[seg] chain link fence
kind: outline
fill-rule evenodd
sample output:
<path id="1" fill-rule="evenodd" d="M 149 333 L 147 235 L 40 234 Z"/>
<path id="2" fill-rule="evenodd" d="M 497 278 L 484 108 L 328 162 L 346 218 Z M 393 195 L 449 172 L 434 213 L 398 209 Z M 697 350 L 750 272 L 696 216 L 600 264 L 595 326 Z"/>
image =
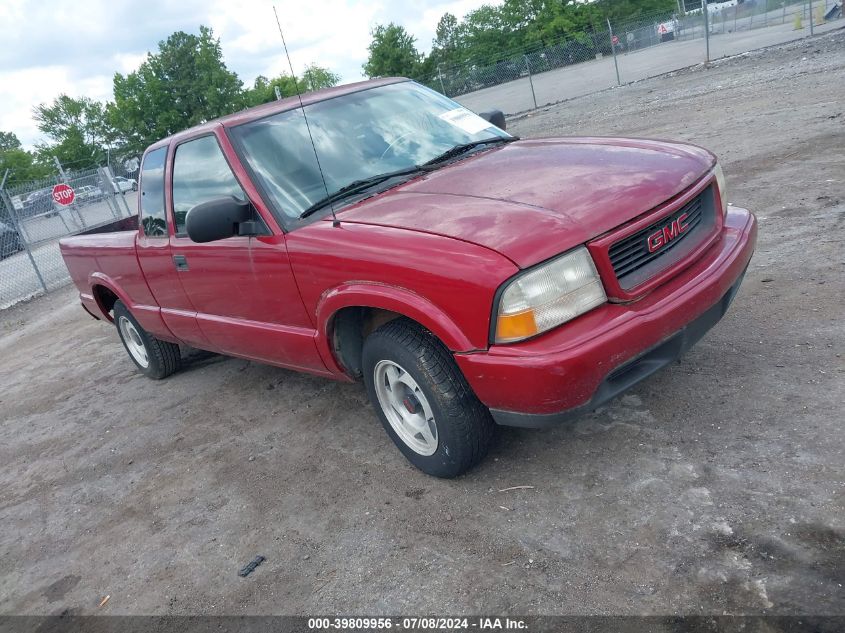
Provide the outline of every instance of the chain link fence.
<path id="1" fill-rule="evenodd" d="M 59 170 L 54 177 L 14 185 L 0 189 L 0 310 L 17 302 L 65 285 L 71 280 L 59 251 L 59 240 L 63 237 L 89 231 L 137 213 L 137 172 L 127 172 L 123 168 L 117 176 L 110 168 L 94 167 L 83 170 L 69 171 Z M 68 203 L 70 196 L 54 195 L 54 186 L 66 183 L 73 191 L 73 199 Z"/>
<path id="2" fill-rule="evenodd" d="M 511 115 L 627 83 L 657 76 L 720 57 L 734 55 L 795 39 L 841 26 L 841 0 L 732 0 L 704 5 L 698 0 L 685 0 L 683 16 L 676 12 L 653 14 L 634 21 L 596 25 L 590 30 L 572 36 L 522 49 L 501 52 L 493 58 L 473 59 L 456 65 L 441 65 L 433 75 L 421 81 L 475 111 L 497 108 Z"/>
<path id="3" fill-rule="evenodd" d="M 812 10 L 809 1 L 803 0 L 784 1 L 780 0 L 759 0 L 758 2 L 728 3 L 721 3 L 708 13 L 711 34 L 725 34 L 785 24 L 798 25 L 796 30 L 808 27 L 811 10 L 815 14 L 815 22 L 824 22 L 824 16 L 837 3 L 830 0 L 815 0 Z"/>
<path id="4" fill-rule="evenodd" d="M 731 0 L 703 7 L 699 0 L 678 0 L 685 13 L 659 13 L 622 24 L 607 23 L 576 35 L 518 50 L 504 51 L 493 58 L 469 60 L 461 64 L 439 67 L 436 74 L 422 82 L 476 111 L 498 108 L 511 115 L 611 87 L 659 75 L 724 56 L 734 55 L 841 27 L 842 0 Z M 54 177 L 4 188 L 0 184 L 0 310 L 26 298 L 66 285 L 70 280 L 59 250 L 59 238 L 89 231 L 137 213 L 137 160 L 130 160 L 115 169 L 98 167 L 68 172 L 59 167 Z M 63 182 L 71 187 L 75 195 L 71 204 L 62 204 L 53 197 L 53 187 Z"/>

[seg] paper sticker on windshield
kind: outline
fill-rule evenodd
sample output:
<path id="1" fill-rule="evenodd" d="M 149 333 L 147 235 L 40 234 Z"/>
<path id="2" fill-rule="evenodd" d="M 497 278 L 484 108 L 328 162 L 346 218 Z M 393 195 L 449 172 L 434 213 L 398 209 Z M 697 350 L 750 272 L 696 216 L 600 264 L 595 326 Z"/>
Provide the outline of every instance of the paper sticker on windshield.
<path id="1" fill-rule="evenodd" d="M 492 126 L 492 124 L 474 113 L 464 108 L 457 108 L 439 115 L 440 118 L 470 134 L 475 134 Z"/>

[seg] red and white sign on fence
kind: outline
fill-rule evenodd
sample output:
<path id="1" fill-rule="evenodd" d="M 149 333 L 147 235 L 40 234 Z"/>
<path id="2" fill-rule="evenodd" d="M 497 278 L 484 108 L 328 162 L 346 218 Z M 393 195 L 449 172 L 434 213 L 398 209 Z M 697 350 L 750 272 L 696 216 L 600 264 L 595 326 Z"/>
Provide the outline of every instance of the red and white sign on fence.
<path id="1" fill-rule="evenodd" d="M 54 186 L 52 192 L 52 197 L 56 203 L 67 206 L 73 202 L 75 197 L 75 193 L 72 187 L 64 183 L 61 183 Z"/>

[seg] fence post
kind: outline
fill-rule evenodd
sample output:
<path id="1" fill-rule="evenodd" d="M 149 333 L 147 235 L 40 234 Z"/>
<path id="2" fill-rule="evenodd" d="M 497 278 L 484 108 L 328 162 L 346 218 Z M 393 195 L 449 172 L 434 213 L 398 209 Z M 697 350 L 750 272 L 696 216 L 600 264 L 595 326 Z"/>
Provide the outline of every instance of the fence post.
<path id="1" fill-rule="evenodd" d="M 11 219 L 19 237 L 23 244 L 28 256 L 30 262 L 35 272 L 39 282 L 45 293 L 49 291 L 34 258 L 31 251 L 28 238 L 23 235 L 14 205 L 5 189 L 0 189 L 0 197 L 6 205 Z"/>
<path id="2" fill-rule="evenodd" d="M 785 24 L 786 8 L 786 3 L 784 0 L 782 10 L 782 24 Z"/>
<path id="3" fill-rule="evenodd" d="M 701 0 L 704 22 L 704 29 L 706 49 L 706 57 L 705 62 L 706 64 L 710 62 L 709 30 L 709 20 L 707 4 L 707 0 Z"/>
<path id="4" fill-rule="evenodd" d="M 116 188 L 111 178 L 107 174 L 107 170 L 101 167 L 97 167 L 97 173 L 101 190 L 102 190 L 106 203 L 115 219 L 120 219 L 120 211 L 119 206 L 116 200 Z"/>
<path id="5" fill-rule="evenodd" d="M 808 4 L 809 12 L 809 16 L 808 16 L 810 28 L 810 35 L 813 36 L 814 34 L 814 30 L 813 7 L 813 1 L 809 0 L 809 6 Z"/>
<path id="6" fill-rule="evenodd" d="M 58 158 L 54 155 L 53 158 L 61 177 L 62 182 L 67 182 L 67 178 L 62 166 Z"/>
<path id="7" fill-rule="evenodd" d="M 527 54 L 525 54 L 524 58 L 528 75 L 529 82 L 533 101 L 535 110 L 538 107 L 533 82 L 530 66 Z"/>
<path id="8" fill-rule="evenodd" d="M 132 215 L 125 198 L 125 192 L 123 192 L 117 184 L 114 174 L 110 168 L 98 168 L 102 180 L 110 187 L 113 192 L 115 192 L 112 199 L 114 203 L 114 209 L 116 212 L 116 218 L 120 219 L 123 215 L 118 199 L 123 201 L 123 205 L 126 210 L 127 217 Z"/>
<path id="9" fill-rule="evenodd" d="M 121 198 L 123 202 L 123 205 L 126 211 L 126 217 L 132 216 L 132 212 L 126 200 L 126 192 L 122 192 Z"/>
<path id="10" fill-rule="evenodd" d="M 616 47 L 614 41 L 614 37 L 609 17 L 607 17 L 607 25 L 608 25 L 610 41 L 613 57 L 616 75 L 618 85 L 621 86 L 621 82 L 620 77 L 617 59 Z"/>
<path id="11" fill-rule="evenodd" d="M 439 82 L 441 86 L 441 91 L 444 96 L 448 96 L 446 93 L 441 70 L 440 65 L 438 65 L 437 69 Z"/>

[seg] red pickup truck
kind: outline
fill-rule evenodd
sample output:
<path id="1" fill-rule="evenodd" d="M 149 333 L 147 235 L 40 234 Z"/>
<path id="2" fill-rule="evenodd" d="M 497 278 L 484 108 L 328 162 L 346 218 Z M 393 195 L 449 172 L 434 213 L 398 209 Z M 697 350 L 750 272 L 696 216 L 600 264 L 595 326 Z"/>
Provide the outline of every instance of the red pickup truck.
<path id="1" fill-rule="evenodd" d="M 382 79 L 322 91 L 249 109 L 187 130 L 151 145 L 142 157 L 138 230 L 64 239 L 60 247 L 85 309 L 96 318 L 114 322 L 132 361 L 148 377 L 160 380 L 180 368 L 180 344 L 347 381 L 362 379 L 384 428 L 406 457 L 426 473 L 447 478 L 461 474 L 484 457 L 497 424 L 540 428 L 592 410 L 680 356 L 723 316 L 738 288 L 756 243 L 756 220 L 750 212 L 727 204 L 722 171 L 711 152 L 686 144 L 622 138 L 557 138 L 521 141 L 445 97 L 406 79 Z"/>

